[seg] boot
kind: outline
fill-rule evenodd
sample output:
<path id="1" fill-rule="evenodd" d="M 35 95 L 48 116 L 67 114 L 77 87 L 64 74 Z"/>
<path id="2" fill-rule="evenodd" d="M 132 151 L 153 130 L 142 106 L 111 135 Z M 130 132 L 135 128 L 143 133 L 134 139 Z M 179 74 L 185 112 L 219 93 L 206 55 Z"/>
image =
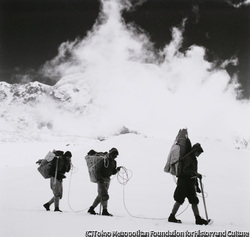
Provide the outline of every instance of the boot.
<path id="1" fill-rule="evenodd" d="M 60 207 L 55 207 L 54 212 L 63 212 L 58 208 Z"/>
<path id="2" fill-rule="evenodd" d="M 48 211 L 50 211 L 50 204 L 48 203 L 46 203 L 42 206 Z"/>
<path id="3" fill-rule="evenodd" d="M 97 214 L 92 206 L 91 206 L 88 211 L 88 213 L 93 214 L 91 215 L 96 215 Z"/>
<path id="4" fill-rule="evenodd" d="M 175 217 L 176 216 L 171 213 L 168 219 L 168 222 L 179 223 L 181 223 L 181 220 L 176 219 Z"/>
<path id="5" fill-rule="evenodd" d="M 114 216 L 108 212 L 107 209 L 103 209 L 102 215 L 107 216 Z"/>
<path id="6" fill-rule="evenodd" d="M 196 216 L 196 224 L 199 225 L 207 225 L 208 223 L 208 221 L 204 219 L 203 220 L 200 216 Z"/>

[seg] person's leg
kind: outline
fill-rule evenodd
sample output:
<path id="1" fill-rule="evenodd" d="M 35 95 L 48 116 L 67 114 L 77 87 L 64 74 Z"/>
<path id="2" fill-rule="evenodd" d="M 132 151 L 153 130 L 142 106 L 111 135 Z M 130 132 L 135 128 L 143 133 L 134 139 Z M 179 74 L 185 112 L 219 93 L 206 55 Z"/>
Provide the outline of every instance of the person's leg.
<path id="1" fill-rule="evenodd" d="M 97 214 L 94 209 L 101 203 L 101 197 L 102 191 L 101 186 L 103 185 L 99 182 L 97 182 L 97 190 L 98 194 L 93 203 L 90 207 L 88 211 L 88 213 L 93 214 L 91 215 L 95 215 Z"/>
<path id="2" fill-rule="evenodd" d="M 172 211 L 168 219 L 169 222 L 180 223 L 181 223 L 181 220 L 176 219 L 176 217 L 175 216 L 181 204 L 177 202 L 176 201 L 173 207 Z"/>
<path id="3" fill-rule="evenodd" d="M 176 202 L 175 203 L 172 210 L 171 214 L 173 214 L 175 216 L 178 210 L 181 205 L 180 203 Z"/>
<path id="4" fill-rule="evenodd" d="M 202 218 L 201 217 L 199 213 L 198 205 L 196 204 L 192 204 L 192 208 L 195 218 L 195 223 L 198 225 L 207 225 L 208 223 L 208 221 Z"/>
<path id="5" fill-rule="evenodd" d="M 98 187 L 98 195 L 94 201 L 91 207 L 89 208 L 88 213 L 93 214 L 93 215 L 97 214 L 94 209 L 101 203 L 103 209 L 102 214 L 102 215 L 106 215 L 111 216 L 111 214 L 107 211 L 109 195 L 108 194 L 108 190 L 110 185 L 110 181 L 111 180 L 107 179 L 103 182 L 99 182 L 97 183 Z"/>
<path id="6" fill-rule="evenodd" d="M 63 192 L 63 188 L 62 181 L 60 181 L 56 179 L 56 180 L 55 182 L 55 178 L 51 178 L 51 186 L 53 191 L 54 197 L 54 204 L 55 208 L 54 211 L 58 212 L 56 211 L 62 212 L 59 208 L 59 202 L 62 197 Z"/>
<path id="7" fill-rule="evenodd" d="M 59 209 L 59 205 L 60 197 L 56 197 L 55 195 L 54 200 L 54 204 L 55 208 L 54 211 L 57 212 L 63 212 Z"/>
<path id="8" fill-rule="evenodd" d="M 107 216 L 111 216 L 113 215 L 109 213 L 107 209 L 108 207 L 108 202 L 109 196 L 108 191 L 110 184 L 110 179 L 106 179 L 104 182 L 104 185 L 102 187 L 102 197 L 101 201 L 103 209 L 102 214 L 103 215 Z"/>
<path id="9" fill-rule="evenodd" d="M 195 217 L 198 216 L 199 216 L 199 212 L 198 205 L 196 204 L 192 204 L 192 209 Z"/>
<path id="10" fill-rule="evenodd" d="M 184 179 L 179 178 L 177 182 L 177 186 L 174 193 L 174 200 L 176 201 L 172 209 L 172 211 L 168 219 L 169 222 L 172 222 L 181 223 L 181 220 L 177 220 L 175 217 L 176 214 L 180 206 L 181 205 L 183 204 L 186 196 L 186 180 Z"/>
<path id="11" fill-rule="evenodd" d="M 209 222 L 205 220 L 200 217 L 199 210 L 198 206 L 199 200 L 196 193 L 195 185 L 191 185 L 193 186 L 190 186 L 188 197 L 187 197 L 189 201 L 192 206 L 192 210 L 194 214 L 195 218 L 195 223 L 198 225 L 204 225 L 202 224 L 207 225 L 208 223 Z"/>
<path id="12" fill-rule="evenodd" d="M 92 205 L 93 209 L 96 208 L 101 201 L 99 196 L 97 196 L 94 201 Z"/>
<path id="13" fill-rule="evenodd" d="M 43 205 L 46 210 L 49 211 L 50 210 L 50 206 L 53 202 L 54 204 L 54 197 L 52 197 L 48 202 Z"/>
<path id="14" fill-rule="evenodd" d="M 49 211 L 50 209 L 50 205 L 54 203 L 54 196 L 48 201 L 48 202 L 43 205 L 46 210 Z M 54 178 L 52 178 L 54 177 L 50 178 L 50 187 L 52 190 L 54 195 L 54 193 L 53 188 L 54 182 Z"/>

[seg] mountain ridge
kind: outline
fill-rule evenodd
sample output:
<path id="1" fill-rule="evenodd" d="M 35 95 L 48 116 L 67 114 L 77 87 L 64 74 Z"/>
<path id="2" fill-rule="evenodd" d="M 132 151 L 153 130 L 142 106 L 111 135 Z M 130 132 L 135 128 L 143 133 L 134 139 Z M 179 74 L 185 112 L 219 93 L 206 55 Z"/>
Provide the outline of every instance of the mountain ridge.
<path id="1" fill-rule="evenodd" d="M 83 95 L 81 93 L 81 88 L 77 88 L 77 87 L 69 83 L 63 83 L 57 84 L 53 86 L 47 85 L 37 81 L 24 84 L 10 84 L 1 80 L 0 85 L 0 102 L 7 106 L 7 105 L 11 105 L 16 103 L 21 104 L 36 105 L 44 99 L 48 99 L 57 103 L 57 107 L 66 106 L 69 110 L 74 108 L 78 110 L 86 108 L 86 103 L 91 103 L 91 98 L 84 100 L 78 100 L 80 96 L 84 96 L 89 92 L 84 91 Z"/>

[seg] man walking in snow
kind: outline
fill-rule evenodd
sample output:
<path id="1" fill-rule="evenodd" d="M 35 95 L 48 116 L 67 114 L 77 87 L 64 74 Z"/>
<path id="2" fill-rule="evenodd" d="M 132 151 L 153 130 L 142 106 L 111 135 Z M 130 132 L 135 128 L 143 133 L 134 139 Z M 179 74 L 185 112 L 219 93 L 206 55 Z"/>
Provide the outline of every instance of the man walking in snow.
<path id="1" fill-rule="evenodd" d="M 51 175 L 50 182 L 50 186 L 53 192 L 53 197 L 48 202 L 43 205 L 46 210 L 48 211 L 50 210 L 50 206 L 53 202 L 55 207 L 54 211 L 57 212 L 62 212 L 59 208 L 59 200 L 62 199 L 63 193 L 63 179 L 66 178 L 65 173 L 70 171 L 71 165 L 71 159 L 72 155 L 71 152 L 67 151 L 65 153 L 62 151 L 55 151 L 53 152 L 57 155 L 56 156 L 52 161 Z"/>
<path id="2" fill-rule="evenodd" d="M 96 172 L 97 179 L 98 193 L 98 194 L 91 207 L 89 208 L 88 213 L 92 214 L 93 215 L 97 214 L 94 209 L 96 208 L 99 203 L 101 203 L 103 209 L 102 214 L 103 215 L 107 216 L 111 216 L 113 215 L 109 213 L 107 209 L 108 205 L 108 200 L 109 198 L 108 191 L 110 184 L 110 176 L 116 174 L 120 169 L 120 167 L 117 168 L 116 160 L 115 160 L 118 155 L 119 154 L 117 149 L 116 148 L 112 148 L 107 155 L 107 160 L 101 164 L 101 165 Z"/>
<path id="3" fill-rule="evenodd" d="M 177 186 L 174 193 L 174 200 L 176 201 L 174 205 L 171 213 L 168 219 L 169 222 L 181 223 L 181 221 L 176 219 L 175 216 L 179 208 L 184 202 L 185 198 L 187 198 L 192 207 L 196 222 L 197 225 L 207 225 L 208 221 L 201 218 L 199 212 L 198 206 L 199 200 L 195 192 L 201 192 L 199 188 L 197 178 L 201 179 L 202 175 L 197 172 L 198 168 L 198 164 L 197 157 L 204 151 L 199 143 L 196 143 L 192 148 L 190 154 L 182 160 L 179 161 L 179 173 L 177 182 Z"/>

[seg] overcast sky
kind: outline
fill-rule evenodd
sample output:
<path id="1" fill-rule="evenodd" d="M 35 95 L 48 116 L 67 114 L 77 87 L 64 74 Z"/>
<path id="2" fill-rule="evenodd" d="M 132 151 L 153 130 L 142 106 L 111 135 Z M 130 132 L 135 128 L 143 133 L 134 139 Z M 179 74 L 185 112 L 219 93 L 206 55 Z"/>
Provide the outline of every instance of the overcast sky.
<path id="1" fill-rule="evenodd" d="M 149 34 L 156 48 L 161 48 L 171 40 L 171 27 L 180 25 L 183 19 L 187 17 L 187 22 L 184 34 L 183 50 L 194 44 L 204 46 L 208 52 L 208 59 L 212 61 L 229 59 L 235 56 L 239 59 L 239 65 L 226 68 L 230 74 L 238 73 L 240 82 L 243 86 L 246 96 L 250 96 L 249 43 L 249 0 L 146 0 L 142 1 L 136 0 L 130 0 L 134 3 L 143 3 L 136 7 L 133 11 L 123 13 L 126 22 L 134 22 Z M 11 82 L 16 82 L 13 76 L 16 73 L 24 73 L 31 69 L 36 70 L 46 62 L 56 56 L 59 45 L 67 40 L 72 41 L 77 37 L 84 37 L 91 28 L 97 19 L 100 8 L 100 2 L 97 0 L 0 0 L 0 71 L 0 80 Z"/>

